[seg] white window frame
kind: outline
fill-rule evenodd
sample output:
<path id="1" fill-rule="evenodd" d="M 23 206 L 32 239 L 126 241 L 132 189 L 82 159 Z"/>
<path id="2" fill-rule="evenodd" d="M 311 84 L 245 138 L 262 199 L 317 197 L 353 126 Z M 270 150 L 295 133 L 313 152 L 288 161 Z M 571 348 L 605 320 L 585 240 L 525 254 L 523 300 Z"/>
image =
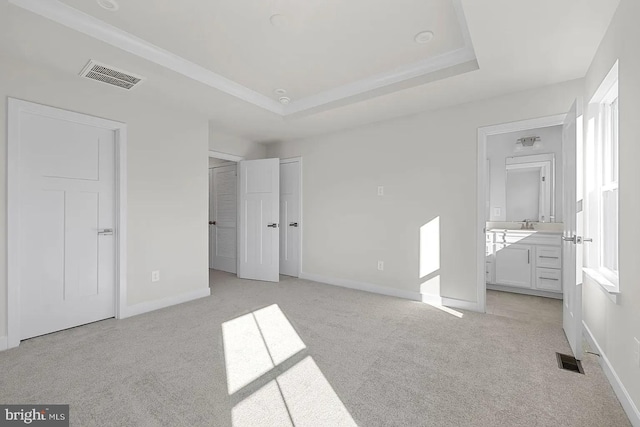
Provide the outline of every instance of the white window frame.
<path id="1" fill-rule="evenodd" d="M 586 273 L 606 290 L 611 293 L 619 293 L 619 263 L 616 270 L 610 268 L 606 265 L 604 257 L 605 250 L 604 197 L 607 192 L 618 190 L 619 196 L 619 123 L 613 123 L 612 104 L 619 108 L 618 85 L 618 62 L 614 66 L 605 78 L 591 101 L 589 107 L 589 119 L 594 125 L 587 131 L 591 133 L 587 140 L 587 149 L 589 153 L 585 169 L 587 182 L 592 182 L 587 185 L 586 204 L 586 228 L 593 239 L 593 243 L 586 245 L 585 250 Z M 617 245 L 615 257 L 619 261 L 619 201 L 618 203 L 618 214 L 614 228 L 617 235 Z"/>

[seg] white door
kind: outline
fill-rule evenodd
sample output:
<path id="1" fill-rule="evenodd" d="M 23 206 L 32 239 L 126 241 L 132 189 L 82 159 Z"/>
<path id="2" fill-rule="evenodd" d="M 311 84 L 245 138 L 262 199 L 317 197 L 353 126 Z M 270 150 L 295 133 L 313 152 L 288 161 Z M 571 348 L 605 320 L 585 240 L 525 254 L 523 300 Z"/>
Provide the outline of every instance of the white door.
<path id="1" fill-rule="evenodd" d="M 209 213 L 210 251 L 210 268 L 236 274 L 237 268 L 237 191 L 237 164 L 210 168 L 210 208 Z"/>
<path id="2" fill-rule="evenodd" d="M 239 249 L 238 277 L 242 278 L 278 282 L 279 278 L 279 178 L 280 163 L 278 159 L 239 161 L 239 222 L 239 237 L 238 241 Z"/>
<path id="3" fill-rule="evenodd" d="M 564 183 L 563 208 L 564 227 L 562 251 L 563 314 L 563 327 L 575 358 L 579 360 L 583 357 L 582 338 L 582 249 L 580 233 L 582 229 L 582 167 L 582 106 L 581 101 L 577 100 L 567 115 L 563 127 L 563 179 Z"/>
<path id="4" fill-rule="evenodd" d="M 300 229 L 301 225 L 300 216 L 300 162 L 295 161 L 291 162 L 282 162 L 280 168 L 280 273 L 286 275 L 297 277 L 299 276 L 299 263 Z"/>
<path id="5" fill-rule="evenodd" d="M 20 115 L 20 261 L 20 284 L 21 316 L 20 340 L 115 316 L 115 136 L 113 131 L 24 112 Z"/>

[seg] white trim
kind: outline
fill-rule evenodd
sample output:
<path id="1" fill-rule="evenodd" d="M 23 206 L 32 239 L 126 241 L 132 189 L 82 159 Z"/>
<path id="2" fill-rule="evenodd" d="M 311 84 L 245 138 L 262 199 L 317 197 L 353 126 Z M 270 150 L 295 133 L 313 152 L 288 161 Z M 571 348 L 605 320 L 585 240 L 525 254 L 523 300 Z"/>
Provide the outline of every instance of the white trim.
<path id="1" fill-rule="evenodd" d="M 20 207 L 21 203 L 19 166 L 20 162 L 20 113 L 25 112 L 114 131 L 116 151 L 116 184 L 116 257 L 116 293 L 115 316 L 121 318 L 123 309 L 126 304 L 127 286 L 127 161 L 127 125 L 123 123 L 16 99 L 8 97 L 8 117 L 7 198 L 7 222 L 8 226 L 7 239 L 8 259 L 7 306 L 7 344 L 9 348 L 17 347 L 20 342 L 20 285 L 21 281 L 19 268 L 21 251 L 20 246 L 21 220 Z"/>
<path id="2" fill-rule="evenodd" d="M 128 243 L 127 214 L 128 210 L 127 203 L 128 180 L 127 169 L 127 147 L 128 141 L 127 128 L 127 124 L 121 124 L 121 127 L 115 129 L 116 147 L 116 212 L 117 242 L 116 271 L 117 276 L 116 291 L 116 319 L 122 318 L 122 311 L 127 303 L 127 275 L 128 269 L 127 262 L 127 241 Z"/>
<path id="3" fill-rule="evenodd" d="M 303 230 L 304 226 L 303 215 L 303 157 L 293 157 L 292 158 L 280 159 L 280 164 L 292 163 L 299 162 L 299 205 L 298 209 L 299 215 L 299 236 L 298 259 L 298 278 L 300 278 L 302 273 L 303 239 Z"/>
<path id="4" fill-rule="evenodd" d="M 452 298 L 442 297 L 438 295 L 422 294 L 421 301 L 430 305 L 442 306 L 470 311 L 478 312 L 478 304 L 474 302 Z"/>
<path id="5" fill-rule="evenodd" d="M 124 315 L 120 318 L 126 318 L 157 310 L 176 305 L 202 298 L 211 296 L 210 288 L 208 287 L 177 295 L 147 302 L 140 303 L 129 306 L 126 307 Z"/>
<path id="6" fill-rule="evenodd" d="M 506 286 L 495 284 L 486 284 L 486 289 L 491 290 L 514 293 L 518 294 L 538 296 L 543 297 L 563 300 L 563 294 L 554 292 L 545 291 L 529 288 L 518 288 L 511 286 Z"/>
<path id="7" fill-rule="evenodd" d="M 335 286 L 363 291 L 378 294 L 416 301 L 473 311 L 478 311 L 478 307 L 476 303 L 457 299 L 424 294 L 418 292 L 393 288 L 357 281 L 346 279 L 334 278 L 310 273 L 300 272 L 300 278 L 302 279 Z"/>
<path id="8" fill-rule="evenodd" d="M 614 391 L 633 427 L 640 427 L 640 412 L 617 374 L 607 356 L 596 340 L 586 323 L 583 320 L 584 335 L 591 347 L 600 355 L 599 359 L 599 363 L 602 368 Z"/>
<path id="9" fill-rule="evenodd" d="M 1 336 L 0 339 L 0 351 L 3 351 L 8 349 L 8 344 L 7 337 L 5 336 Z"/>
<path id="10" fill-rule="evenodd" d="M 358 96 L 405 82 L 414 79 L 430 75 L 439 71 L 476 60 L 475 53 L 472 47 L 467 46 L 463 48 L 442 54 L 419 62 L 396 68 L 393 72 L 382 73 L 348 84 L 326 90 L 317 94 L 308 96 L 285 106 L 283 115 L 287 116 L 310 110 L 314 110 L 322 106 L 327 106 L 351 98 L 357 101 L 362 100 Z"/>
<path id="11" fill-rule="evenodd" d="M 617 304 L 617 298 L 620 293 L 618 286 L 611 282 L 603 275 L 595 269 L 587 268 L 582 268 L 583 272 L 585 276 L 598 285 L 597 287 L 601 289 L 613 303 Z"/>
<path id="12" fill-rule="evenodd" d="M 459 49 L 428 59 L 396 68 L 392 71 L 369 77 L 359 81 L 334 88 L 297 100 L 286 106 L 273 99 L 144 40 L 57 0 L 9 0 L 10 3 L 113 46 L 162 66 L 201 83 L 221 91 L 281 116 L 288 116 L 340 101 L 351 102 L 379 95 L 378 90 L 432 74 L 445 69 L 474 62 L 474 69 L 478 68 L 476 57 L 462 5 L 461 0 L 452 0 L 465 45 Z M 369 94 L 364 98 L 357 95 Z"/>
<path id="13" fill-rule="evenodd" d="M 589 104 L 597 104 L 606 103 L 607 97 L 615 87 L 617 87 L 619 79 L 619 60 L 616 61 L 601 83 L 589 102 Z M 609 100 L 613 102 L 613 99 Z"/>
<path id="14" fill-rule="evenodd" d="M 244 160 L 245 160 L 245 158 L 240 156 L 235 155 L 216 151 L 212 150 L 208 150 L 208 157 L 210 158 L 214 158 L 228 161 L 237 162 Z"/>
<path id="15" fill-rule="evenodd" d="M 486 145 L 489 136 L 507 133 L 562 125 L 567 114 L 556 115 L 520 121 L 488 126 L 478 128 L 477 171 L 477 210 L 476 214 L 477 222 L 476 228 L 477 236 L 476 246 L 477 266 L 476 280 L 477 286 L 477 307 L 479 312 L 486 312 L 486 284 L 485 280 L 486 244 L 486 234 L 485 230 L 487 219 L 485 216 L 486 209 L 487 149 Z"/>
<path id="16" fill-rule="evenodd" d="M 197 81 L 245 101 L 277 114 L 283 115 L 283 106 L 278 102 L 194 63 L 107 23 L 65 4 L 58 0 L 8 0 L 13 4 L 65 26 L 130 53 L 155 63 Z"/>
<path id="17" fill-rule="evenodd" d="M 303 279 L 330 285 L 352 289 L 373 293 L 395 297 L 417 301 L 421 301 L 423 296 L 418 292 L 391 288 L 373 284 L 346 279 L 328 277 L 320 275 L 303 272 L 300 273 L 300 278 Z"/>

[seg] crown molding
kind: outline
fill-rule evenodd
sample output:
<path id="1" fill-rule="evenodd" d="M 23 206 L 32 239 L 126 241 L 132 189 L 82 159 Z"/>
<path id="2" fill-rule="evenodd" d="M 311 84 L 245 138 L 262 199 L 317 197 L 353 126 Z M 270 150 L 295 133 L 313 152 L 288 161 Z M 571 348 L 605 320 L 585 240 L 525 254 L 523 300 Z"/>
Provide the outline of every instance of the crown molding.
<path id="1" fill-rule="evenodd" d="M 159 65 L 206 85 L 283 117 L 310 113 L 358 101 L 393 91 L 477 69 L 478 65 L 460 0 L 452 0 L 454 6 L 465 45 L 461 48 L 432 58 L 399 67 L 389 72 L 376 75 L 296 100 L 285 106 L 273 99 L 127 32 L 76 9 L 58 0 L 7 0 L 12 4 Z"/>
<path id="2" fill-rule="evenodd" d="M 276 101 L 203 67 L 109 24 L 63 3 L 58 0 L 9 0 L 10 3 L 65 26 L 162 66 L 197 81 L 233 96 L 279 115 L 283 115 L 283 106 Z"/>

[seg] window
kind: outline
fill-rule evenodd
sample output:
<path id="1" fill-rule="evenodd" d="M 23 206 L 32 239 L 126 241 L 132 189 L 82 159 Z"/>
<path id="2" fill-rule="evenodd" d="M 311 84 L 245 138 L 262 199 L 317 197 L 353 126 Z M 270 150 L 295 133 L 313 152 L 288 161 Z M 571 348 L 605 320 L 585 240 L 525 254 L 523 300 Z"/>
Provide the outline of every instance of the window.
<path id="1" fill-rule="evenodd" d="M 617 290 L 619 267 L 618 261 L 619 183 L 618 159 L 619 155 L 619 112 L 617 66 L 616 64 L 604 81 L 589 106 L 589 120 L 587 128 L 587 151 L 588 155 L 586 164 L 587 180 L 587 226 L 589 233 L 593 238 L 593 243 L 585 248 L 588 267 L 598 275 L 597 280 L 611 290 Z"/>

